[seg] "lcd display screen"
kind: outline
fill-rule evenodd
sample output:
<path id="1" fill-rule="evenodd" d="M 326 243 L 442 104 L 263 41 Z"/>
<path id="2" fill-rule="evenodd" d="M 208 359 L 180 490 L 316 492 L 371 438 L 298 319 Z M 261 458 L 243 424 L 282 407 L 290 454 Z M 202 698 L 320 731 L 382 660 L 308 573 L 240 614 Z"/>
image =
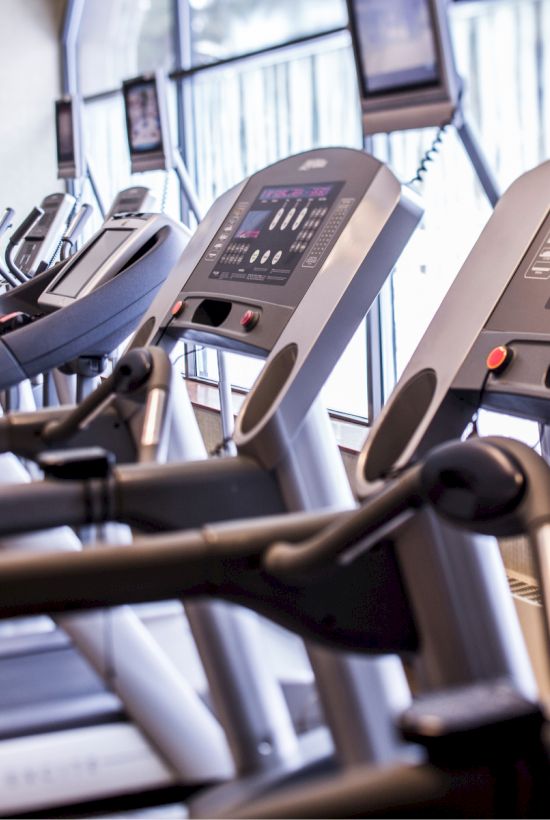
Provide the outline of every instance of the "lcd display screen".
<path id="1" fill-rule="evenodd" d="M 379 94 L 420 86 L 437 84 L 440 79 L 439 64 L 432 17 L 428 0 L 354 0 L 349 4 L 359 51 L 359 61 L 364 95 Z"/>
<path id="2" fill-rule="evenodd" d="M 155 79 L 141 81 L 124 86 L 124 96 L 129 145 L 132 153 L 141 154 L 161 150 L 162 146 L 162 132 L 156 84 Z"/>
<path id="3" fill-rule="evenodd" d="M 73 263 L 65 274 L 48 292 L 62 297 L 76 298 L 79 294 L 109 257 L 122 245 L 132 231 L 128 230 L 107 230 L 100 234 L 98 238 L 91 244 L 86 253 L 81 256 Z"/>
<path id="4" fill-rule="evenodd" d="M 217 260 L 209 278 L 277 285 L 284 285 L 322 231 L 327 215 L 343 186 L 343 181 L 311 185 L 286 185 L 266 187 L 262 189 L 223 251 L 219 250 L 228 237 L 219 236 L 209 249 L 206 260 Z"/>
<path id="5" fill-rule="evenodd" d="M 74 145 L 74 134 L 72 112 L 72 103 L 69 101 L 56 101 L 56 125 L 57 153 L 58 163 L 63 164 L 74 163 L 75 154 Z"/>

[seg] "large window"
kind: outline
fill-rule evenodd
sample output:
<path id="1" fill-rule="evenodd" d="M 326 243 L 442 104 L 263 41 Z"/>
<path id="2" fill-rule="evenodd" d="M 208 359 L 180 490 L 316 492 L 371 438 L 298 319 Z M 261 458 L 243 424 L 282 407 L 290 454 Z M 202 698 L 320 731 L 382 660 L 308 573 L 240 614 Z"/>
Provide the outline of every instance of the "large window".
<path id="1" fill-rule="evenodd" d="M 81 82 L 84 93 L 96 97 L 88 101 L 86 115 L 89 150 L 107 198 L 130 181 L 120 99 L 116 94 L 99 98 L 96 93 L 116 88 L 123 78 L 154 67 L 187 69 L 173 85 L 172 121 L 204 206 L 208 206 L 216 196 L 251 172 L 286 155 L 320 145 L 336 144 L 360 147 L 362 143 L 355 71 L 347 32 L 308 41 L 308 35 L 331 31 L 346 23 L 344 0 L 96 0 L 90 1 L 81 40 Z M 502 190 L 521 172 L 548 156 L 550 136 L 550 0 L 486 0 L 477 3 L 451 3 L 451 23 L 459 70 L 465 81 L 465 108 Z M 379 312 L 382 374 L 386 394 L 406 363 L 491 211 L 457 136 L 450 128 L 423 182 L 416 186 L 425 201 L 425 217 L 383 291 Z M 362 326 L 326 386 L 325 399 L 330 409 L 360 417 L 368 415 L 367 334 Z M 413 177 L 420 158 L 436 133 L 428 130 L 375 137 L 372 150 L 405 181 Z M 148 180 L 170 214 L 180 214 L 176 181 L 156 171 Z M 236 356 L 228 358 L 233 385 L 249 388 L 261 366 L 255 361 Z M 213 380 L 217 378 L 216 355 L 199 349 L 193 362 L 193 374 Z M 300 45 L 239 60 L 238 56 L 305 38 Z M 106 41 L 107 16 L 125 27 Z"/>
<path id="2" fill-rule="evenodd" d="M 158 68 L 171 71 L 176 65 L 174 29 L 175 25 L 175 5 L 173 0 L 92 0 L 85 3 L 79 38 L 79 56 L 80 90 L 83 95 L 91 95 L 115 88 L 120 85 L 123 79 Z"/>
<path id="3" fill-rule="evenodd" d="M 284 42 L 346 25 L 347 19 L 345 0 L 315 0 L 314 4 L 308 0 L 222 0 L 190 0 L 192 64 L 203 64 L 280 44 Z"/>

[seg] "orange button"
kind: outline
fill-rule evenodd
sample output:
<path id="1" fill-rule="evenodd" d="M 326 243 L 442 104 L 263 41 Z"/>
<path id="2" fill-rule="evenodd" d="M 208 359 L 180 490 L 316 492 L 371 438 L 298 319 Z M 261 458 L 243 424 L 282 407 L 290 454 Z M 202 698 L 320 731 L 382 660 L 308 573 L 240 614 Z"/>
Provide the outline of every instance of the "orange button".
<path id="1" fill-rule="evenodd" d="M 488 370 L 496 374 L 500 373 L 507 367 L 512 357 L 512 350 L 506 346 L 502 345 L 492 349 L 486 359 L 486 366 Z"/>
<path id="2" fill-rule="evenodd" d="M 175 302 L 170 311 L 173 317 L 177 317 L 182 313 L 185 306 L 185 302 L 183 300 L 179 300 Z"/>
<path id="3" fill-rule="evenodd" d="M 258 322 L 259 318 L 259 312 L 249 309 L 242 314 L 240 319 L 240 323 L 243 328 L 248 331 L 252 330 Z"/>

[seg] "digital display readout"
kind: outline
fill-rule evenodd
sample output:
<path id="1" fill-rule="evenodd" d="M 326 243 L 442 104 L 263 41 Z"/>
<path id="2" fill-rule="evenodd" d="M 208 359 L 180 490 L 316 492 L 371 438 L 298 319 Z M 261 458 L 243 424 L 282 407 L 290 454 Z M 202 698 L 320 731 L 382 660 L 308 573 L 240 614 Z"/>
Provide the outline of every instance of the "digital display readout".
<path id="1" fill-rule="evenodd" d="M 322 185 L 296 186 L 287 186 L 267 187 L 262 190 L 259 197 L 260 200 L 265 200 L 276 201 L 282 199 L 290 199 L 305 198 L 318 199 L 328 197 L 332 189 L 333 185 L 327 184 Z"/>
<path id="2" fill-rule="evenodd" d="M 56 295 L 75 299 L 100 268 L 125 241 L 132 232 L 124 229 L 108 230 L 101 233 L 89 247 L 84 255 L 77 258 L 67 271 L 51 288 L 49 292 Z"/>
<path id="3" fill-rule="evenodd" d="M 216 261 L 209 278 L 277 285 L 284 285 L 294 269 L 298 266 L 325 222 L 327 215 L 343 186 L 343 181 L 310 185 L 282 185 L 263 188 L 226 246 L 227 236 L 223 234 L 216 239 L 206 256 L 207 261 Z"/>

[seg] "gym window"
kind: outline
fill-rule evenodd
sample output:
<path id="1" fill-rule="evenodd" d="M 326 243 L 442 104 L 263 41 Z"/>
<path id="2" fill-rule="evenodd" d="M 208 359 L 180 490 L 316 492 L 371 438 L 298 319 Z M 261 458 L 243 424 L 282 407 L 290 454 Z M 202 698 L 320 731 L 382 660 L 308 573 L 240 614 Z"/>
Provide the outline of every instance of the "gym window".
<path id="1" fill-rule="evenodd" d="M 288 154 L 328 143 L 362 147 L 356 77 L 346 24 L 345 0 L 97 0 L 85 0 L 78 48 L 80 89 L 84 95 L 88 149 L 106 200 L 132 181 L 150 185 L 168 213 L 179 217 L 182 205 L 175 177 L 156 172 L 131 179 L 119 89 L 121 80 L 160 66 L 171 75 L 171 118 L 174 131 L 205 208 L 223 191 L 253 171 Z M 375 395 L 387 396 L 491 212 L 460 143 L 450 129 L 420 189 L 426 209 L 424 220 L 385 286 L 369 326 L 362 324 L 324 390 L 325 402 L 332 412 L 368 423 L 376 408 Z M 465 106 L 502 190 L 520 173 L 548 156 L 550 136 L 550 0 L 484 0 L 474 3 L 456 1 L 449 10 L 458 68 L 465 81 Z M 371 145 L 376 156 L 389 163 L 401 180 L 411 179 L 422 154 L 434 137 L 434 129 L 376 136 Z M 188 375 L 213 381 L 217 380 L 216 355 L 204 349 L 187 357 Z M 255 377 L 260 363 L 237 356 L 229 356 L 231 379 L 236 388 L 248 389 Z M 493 48 L 498 31 L 499 49 Z"/>

